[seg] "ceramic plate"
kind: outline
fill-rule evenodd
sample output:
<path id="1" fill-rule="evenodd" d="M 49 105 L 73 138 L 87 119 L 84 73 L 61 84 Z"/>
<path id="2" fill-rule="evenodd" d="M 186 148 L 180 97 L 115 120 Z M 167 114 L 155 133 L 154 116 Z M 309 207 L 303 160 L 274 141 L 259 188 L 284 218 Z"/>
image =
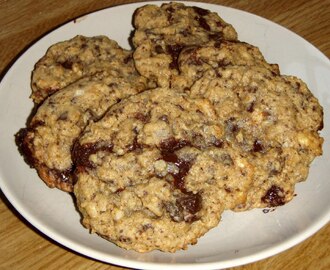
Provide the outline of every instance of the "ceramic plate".
<path id="1" fill-rule="evenodd" d="M 119 6 L 99 11 L 82 17 L 66 24 L 45 36 L 28 49 L 13 65 L 3 79 L 0 86 L 0 185 L 4 193 L 16 209 L 36 228 L 59 243 L 77 252 L 98 260 L 127 267 L 149 269 L 165 269 L 169 267 L 179 269 L 216 269 L 230 267 L 248 263 L 268 257 L 291 247 L 309 237 L 329 221 L 330 211 L 330 165 L 330 132 L 329 128 L 330 104 L 330 60 L 304 39 L 276 24 L 254 15 L 237 10 L 216 5 L 186 2 L 187 5 L 196 5 L 216 12 L 237 29 L 240 40 L 248 42 L 259 47 L 268 61 L 279 64 L 282 74 L 296 75 L 304 80 L 323 106 L 325 127 L 321 133 L 325 139 L 323 156 L 318 158 L 312 163 L 308 180 L 297 185 L 296 190 L 297 196 L 288 204 L 266 214 L 260 209 L 242 213 L 224 212 L 221 223 L 200 239 L 197 245 L 189 247 L 188 251 L 179 251 L 174 254 L 165 253 L 156 251 L 144 254 L 123 250 L 95 235 L 91 235 L 80 223 L 80 215 L 76 210 L 71 196 L 58 190 L 48 188 L 38 177 L 35 170 L 30 169 L 18 152 L 14 140 L 14 134 L 25 125 L 26 120 L 34 104 L 29 98 L 30 92 L 30 76 L 34 65 L 50 45 L 73 37 L 78 34 L 90 36 L 97 35 L 106 35 L 115 40 L 124 47 L 129 48 L 128 37 L 132 29 L 131 20 L 134 11 L 141 3 Z"/>

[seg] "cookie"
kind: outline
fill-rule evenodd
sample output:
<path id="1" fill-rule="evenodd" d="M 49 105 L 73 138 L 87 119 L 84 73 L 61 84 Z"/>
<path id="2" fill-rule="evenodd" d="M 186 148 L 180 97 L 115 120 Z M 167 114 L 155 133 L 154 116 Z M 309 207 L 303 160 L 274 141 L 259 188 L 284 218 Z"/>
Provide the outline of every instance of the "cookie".
<path id="1" fill-rule="evenodd" d="M 259 66 L 267 69 L 276 74 L 280 74 L 279 68 L 277 64 L 269 64 L 264 57 L 258 48 L 250 44 L 244 42 L 223 40 L 221 41 L 211 41 L 201 45 L 190 46 L 183 49 L 180 53 L 177 62 L 179 72 L 179 76 L 172 76 L 171 83 L 172 88 L 179 88 L 183 89 L 185 88 L 189 89 L 194 82 L 200 78 L 207 70 L 233 66 Z"/>
<path id="2" fill-rule="evenodd" d="M 162 4 L 160 7 L 155 5 L 146 5 L 137 9 L 133 16 L 133 23 L 135 30 L 133 38 L 133 43 L 136 48 L 147 40 L 158 41 L 159 39 L 163 41 L 167 44 L 190 44 L 190 45 L 203 43 L 212 40 L 237 40 L 237 34 L 233 26 L 223 20 L 217 13 L 195 6 L 187 6 L 181 3 L 176 3 L 175 2 Z"/>
<path id="3" fill-rule="evenodd" d="M 307 178 L 309 166 L 315 157 L 321 155 L 323 140 L 317 132 L 323 128 L 323 110 L 304 82 L 292 76 L 281 76 L 264 68 L 258 67 L 237 66 L 223 68 L 206 72 L 202 78 L 195 83 L 191 89 L 191 95 L 196 98 L 200 97 L 207 98 L 215 107 L 221 124 L 225 126 L 225 141 L 240 152 L 254 167 L 254 175 L 252 188 L 248 191 L 246 202 L 233 208 L 237 210 L 245 210 L 262 207 L 272 207 L 285 204 L 293 198 L 295 184 Z"/>
<path id="4" fill-rule="evenodd" d="M 74 188 L 78 207 L 82 214 L 84 226 L 121 247 L 141 252 L 156 250 L 172 252 L 181 249 L 186 249 L 189 244 L 195 244 L 198 238 L 218 224 L 222 211 L 246 202 L 246 192 L 252 184 L 253 166 L 235 149 L 231 149 L 223 139 L 225 133 L 224 126 L 219 124 L 215 109 L 209 101 L 203 98 L 193 99 L 186 94 L 176 92 L 166 88 L 159 88 L 141 93 L 112 106 L 102 119 L 87 126 L 73 149 L 73 159 L 76 165 L 77 182 Z"/>
<path id="5" fill-rule="evenodd" d="M 133 56 L 135 61 L 137 70 L 144 76 L 156 82 L 159 86 L 164 87 L 169 86 L 170 78 L 178 73 L 177 59 L 181 50 L 186 46 L 202 44 L 213 40 L 217 41 L 224 40 L 237 40 L 237 34 L 235 29 L 216 14 L 207 10 L 197 7 L 190 7 L 180 3 L 169 3 L 164 4 L 159 7 L 155 5 L 146 5 L 136 10 L 133 17 L 133 22 L 135 29 L 133 40 L 135 51 Z"/>
<path id="6" fill-rule="evenodd" d="M 86 37 L 79 35 L 69 40 L 57 43 L 51 46 L 46 53 L 36 64 L 32 74 L 31 84 L 32 90 L 31 97 L 35 103 L 39 104 L 48 96 L 85 76 L 90 76 L 96 73 L 105 71 L 114 76 L 120 76 L 135 73 L 135 69 L 132 69 L 132 66 L 127 64 L 132 58 L 131 52 L 122 48 L 114 41 L 105 36 Z"/>
<path id="7" fill-rule="evenodd" d="M 22 132 L 22 149 L 31 166 L 35 167 L 42 180 L 51 188 L 56 187 L 64 191 L 72 191 L 74 181 L 72 176 L 74 168 L 71 158 L 71 151 L 73 144 L 87 124 L 100 118 L 110 106 L 116 103 L 122 99 L 135 94 L 145 89 L 145 80 L 137 75 L 133 76 L 129 74 L 129 78 L 114 77 L 104 72 L 95 74 L 91 77 L 87 77 L 79 80 L 60 90 L 47 98 L 41 105 L 26 128 Z"/>

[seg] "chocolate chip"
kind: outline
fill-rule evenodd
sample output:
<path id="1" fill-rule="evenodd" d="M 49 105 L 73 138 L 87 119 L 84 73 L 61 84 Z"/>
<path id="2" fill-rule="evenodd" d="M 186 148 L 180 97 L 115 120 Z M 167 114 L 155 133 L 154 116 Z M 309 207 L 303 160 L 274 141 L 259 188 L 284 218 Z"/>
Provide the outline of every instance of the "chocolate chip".
<path id="1" fill-rule="evenodd" d="M 28 132 L 31 130 L 28 128 L 21 128 L 15 135 L 15 142 L 18 148 L 19 153 L 22 155 L 25 161 L 30 167 L 34 167 L 35 161 L 33 154 L 30 148 L 29 147 L 29 143 Z"/>
<path id="2" fill-rule="evenodd" d="M 166 8 L 166 11 L 170 13 L 172 13 L 176 10 L 171 6 L 170 6 Z"/>
<path id="3" fill-rule="evenodd" d="M 77 167 L 93 168 L 94 164 L 89 160 L 90 155 L 97 153 L 99 151 L 104 151 L 111 152 L 113 148 L 113 145 L 109 144 L 105 145 L 102 145 L 94 143 L 88 143 L 81 145 L 79 143 L 75 143 L 72 152 L 72 159 L 74 163 L 75 163 Z"/>
<path id="4" fill-rule="evenodd" d="M 232 192 L 231 188 L 226 187 L 224 188 L 227 193 L 232 193 Z"/>
<path id="5" fill-rule="evenodd" d="M 264 152 L 264 147 L 261 141 L 259 140 L 255 140 L 253 146 L 253 152 Z"/>
<path id="6" fill-rule="evenodd" d="M 209 14 L 210 12 L 211 11 L 198 7 L 194 6 L 192 7 L 195 12 L 199 15 L 201 16 L 205 16 Z"/>
<path id="7" fill-rule="evenodd" d="M 211 29 L 206 20 L 202 17 L 196 17 L 195 19 L 197 20 L 200 26 L 201 27 L 207 31 L 210 31 Z"/>
<path id="8" fill-rule="evenodd" d="M 174 152 L 188 145 L 191 145 L 190 142 L 183 140 L 177 140 L 173 138 L 169 139 L 164 141 L 160 144 L 161 156 L 161 157 L 164 161 L 173 163 L 174 164 L 178 167 L 178 171 L 179 172 L 170 174 L 172 175 L 174 180 L 173 185 L 177 188 L 181 190 L 182 192 L 186 192 L 185 187 L 184 179 L 185 177 L 188 173 L 191 167 L 191 162 L 189 162 L 179 158 L 178 157 Z"/>
<path id="9" fill-rule="evenodd" d="M 68 60 L 65 61 L 60 63 L 61 66 L 66 69 L 72 69 L 73 63 L 72 61 Z"/>
<path id="10" fill-rule="evenodd" d="M 190 193 L 176 200 L 176 204 L 180 206 L 182 209 L 190 214 L 195 214 L 202 209 L 202 197 L 198 193 L 196 194 Z"/>
<path id="11" fill-rule="evenodd" d="M 246 110 L 248 110 L 246 111 L 252 113 L 254 110 L 254 105 L 255 105 L 254 101 L 252 102 L 248 105 Z"/>
<path id="12" fill-rule="evenodd" d="M 150 122 L 149 121 L 151 116 L 149 115 L 151 114 L 144 114 L 140 112 L 137 112 L 134 116 L 135 119 L 139 120 L 144 123 Z"/>
<path id="13" fill-rule="evenodd" d="M 324 123 L 323 118 L 322 118 L 320 123 L 317 129 L 317 131 L 319 131 L 323 129 L 324 127 Z"/>
<path id="14" fill-rule="evenodd" d="M 175 161 L 175 165 L 179 168 L 179 172 L 175 174 L 172 174 L 174 178 L 174 186 L 179 189 L 183 192 L 186 192 L 185 187 L 185 183 L 184 179 L 185 177 L 188 173 L 191 167 L 191 163 L 180 159 L 178 159 L 176 163 Z"/>
<path id="15" fill-rule="evenodd" d="M 283 188 L 279 187 L 275 185 L 272 185 L 271 187 L 261 199 L 262 202 L 268 204 L 269 207 L 273 207 L 280 206 L 285 204 L 285 196 Z"/>
<path id="16" fill-rule="evenodd" d="M 169 214 L 172 220 L 176 222 L 180 222 L 184 221 L 190 223 L 195 221 L 198 220 L 196 213 L 197 213 L 201 210 L 202 206 L 202 198 L 200 194 L 199 193 L 195 194 L 191 193 L 188 193 L 184 194 L 176 199 L 175 203 L 171 202 L 166 202 L 164 205 L 166 210 Z"/>
<path id="17" fill-rule="evenodd" d="M 174 203 L 170 202 L 166 202 L 164 205 L 166 210 L 169 214 L 172 220 L 176 222 L 181 222 L 183 219 L 183 214 L 180 210 L 178 206 Z"/>
<path id="18" fill-rule="evenodd" d="M 178 172 L 176 173 L 171 173 L 174 179 L 173 184 L 176 188 L 180 189 L 182 192 L 186 192 L 184 179 L 185 177 L 188 173 L 190 169 L 191 165 L 191 163 L 184 160 L 178 158 L 176 154 L 172 152 L 162 152 L 162 158 L 164 161 L 174 163 L 178 168 Z"/>
<path id="19" fill-rule="evenodd" d="M 222 28 L 223 28 L 223 23 L 219 21 L 216 22 L 217 27 Z"/>
<path id="20" fill-rule="evenodd" d="M 161 47 L 163 46 L 157 45 L 156 44 L 155 49 L 156 53 L 159 54 L 163 54 L 164 53 L 164 49 Z"/>
<path id="21" fill-rule="evenodd" d="M 180 53 L 183 48 L 183 46 L 178 44 L 173 44 L 175 45 L 167 45 L 166 47 L 166 51 L 171 55 L 172 59 L 172 61 L 169 66 L 172 69 L 179 69 L 178 66 L 178 61 L 177 63 L 178 57 Z"/>

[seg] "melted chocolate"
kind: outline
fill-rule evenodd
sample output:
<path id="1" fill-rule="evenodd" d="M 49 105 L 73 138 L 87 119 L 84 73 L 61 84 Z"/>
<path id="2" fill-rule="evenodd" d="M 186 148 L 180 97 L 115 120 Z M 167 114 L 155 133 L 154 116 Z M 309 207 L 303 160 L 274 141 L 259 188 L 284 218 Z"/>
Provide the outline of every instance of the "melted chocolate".
<path id="1" fill-rule="evenodd" d="M 202 207 L 202 198 L 200 194 L 198 194 L 188 193 L 183 195 L 183 196 L 176 199 L 175 203 L 173 203 L 169 202 L 164 205 L 166 210 L 169 214 L 172 220 L 176 222 L 181 222 L 183 221 L 191 223 L 199 219 L 196 215 L 196 213 L 200 211 Z"/>
<path id="2" fill-rule="evenodd" d="M 201 27 L 207 31 L 211 31 L 211 29 L 209 25 L 205 19 L 206 18 L 201 17 L 197 17 L 196 19 L 198 22 L 200 26 Z"/>
<path id="3" fill-rule="evenodd" d="M 211 11 L 198 7 L 194 6 L 192 7 L 197 14 L 201 16 L 205 16 L 209 14 L 210 12 Z"/>
<path id="4" fill-rule="evenodd" d="M 138 112 L 134 115 L 135 119 L 139 120 L 144 123 L 146 123 L 150 120 L 150 116 L 149 114 L 145 114 Z"/>
<path id="5" fill-rule="evenodd" d="M 185 187 L 185 182 L 184 180 L 190 169 L 192 164 L 188 161 L 179 158 L 174 152 L 186 146 L 191 145 L 190 141 L 181 140 L 177 140 L 172 138 L 162 142 L 160 146 L 162 158 L 164 161 L 174 163 L 177 167 L 179 172 L 171 173 L 174 180 L 173 183 L 174 187 L 178 189 L 183 193 L 182 196 L 177 199 L 175 204 L 171 203 L 167 204 L 166 208 L 170 215 L 173 221 L 179 222 L 184 220 L 186 222 L 193 222 L 198 219 L 195 214 L 201 209 L 202 205 L 202 198 L 200 194 L 193 194 L 192 192 L 188 192 Z"/>
<path id="6" fill-rule="evenodd" d="M 34 167 L 35 161 L 31 150 L 28 145 L 28 139 L 27 135 L 29 131 L 29 128 L 21 128 L 15 135 L 15 141 L 17 146 L 20 153 L 23 157 L 25 161 L 30 167 Z"/>
<path id="7" fill-rule="evenodd" d="M 182 159 L 178 158 L 178 157 L 174 152 L 188 145 L 190 145 L 190 142 L 183 140 L 177 140 L 173 138 L 167 140 L 162 142 L 160 146 L 162 158 L 164 161 L 173 163 L 178 167 L 179 171 L 175 173 L 170 174 L 173 176 L 174 180 L 174 186 L 179 189 L 183 192 L 186 192 L 184 185 L 184 179 L 185 177 L 188 173 L 190 169 L 191 165 L 191 163 Z"/>
<path id="8" fill-rule="evenodd" d="M 167 45 L 166 48 L 167 52 L 171 55 L 172 59 L 172 61 L 169 66 L 172 69 L 178 69 L 178 64 L 177 60 L 180 53 L 183 48 L 183 46 L 178 44 L 174 45 Z"/>
<path id="9" fill-rule="evenodd" d="M 190 214 L 195 214 L 202 209 L 202 199 L 199 193 L 196 194 L 190 193 L 186 196 L 184 196 L 176 200 L 176 204 L 185 211 L 189 213 Z"/>
<path id="10" fill-rule="evenodd" d="M 268 204 L 269 207 L 273 207 L 280 206 L 285 204 L 285 197 L 283 188 L 273 185 L 266 193 L 261 199 L 261 201 L 267 204 Z"/>
<path id="11" fill-rule="evenodd" d="M 79 166 L 89 168 L 93 168 L 94 164 L 89 160 L 90 155 L 97 153 L 99 151 L 106 151 L 111 152 L 113 148 L 112 144 L 100 146 L 100 145 L 93 143 L 89 143 L 81 145 L 79 143 L 75 143 L 72 152 L 72 159 L 74 163 L 75 163 L 77 167 Z"/>

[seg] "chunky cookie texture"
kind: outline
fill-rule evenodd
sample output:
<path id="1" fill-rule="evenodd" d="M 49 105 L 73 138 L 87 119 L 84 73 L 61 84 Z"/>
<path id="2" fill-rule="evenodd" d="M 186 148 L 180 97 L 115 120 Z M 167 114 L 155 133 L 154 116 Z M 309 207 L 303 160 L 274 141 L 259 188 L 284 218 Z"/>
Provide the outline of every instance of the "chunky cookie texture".
<path id="1" fill-rule="evenodd" d="M 130 81 L 126 78 L 114 77 L 106 73 L 99 73 L 91 77 L 84 78 L 58 91 L 46 99 L 38 109 L 28 126 L 23 132 L 22 142 L 24 155 L 29 157 L 30 163 L 37 171 L 39 175 L 49 187 L 56 187 L 65 191 L 72 191 L 74 181 L 72 175 L 75 167 L 71 159 L 71 152 L 73 144 L 88 123 L 99 119 L 109 107 L 122 99 L 135 94 L 145 89 L 145 80 L 139 76 L 134 77 L 130 75 Z"/>
<path id="2" fill-rule="evenodd" d="M 321 155 L 323 139 L 319 136 L 318 132 L 323 126 L 323 115 L 322 108 L 307 87 L 301 80 L 291 76 L 280 76 L 269 70 L 259 67 L 238 66 L 222 68 L 205 73 L 203 77 L 195 83 L 191 89 L 191 95 L 196 98 L 202 97 L 207 99 L 213 104 L 218 116 L 218 120 L 225 129 L 225 140 L 233 149 L 237 149 L 254 167 L 253 185 L 247 194 L 247 201 L 235 207 L 234 210 L 245 210 L 258 207 L 271 207 L 282 205 L 291 200 L 294 194 L 294 188 L 295 184 L 307 178 L 309 165 L 315 157 Z"/>
<path id="3" fill-rule="evenodd" d="M 144 252 L 156 249 L 173 252 L 179 249 L 186 249 L 188 244 L 195 244 L 198 238 L 218 224 L 222 211 L 246 202 L 246 193 L 252 183 L 253 167 L 235 148 L 230 148 L 224 140 L 225 128 L 218 120 L 216 110 L 208 100 L 201 98 L 194 99 L 166 88 L 161 88 L 144 92 L 114 105 L 101 120 L 88 125 L 73 150 L 74 161 L 77 165 L 76 175 L 78 180 L 74 190 L 79 208 L 83 216 L 83 224 L 95 232 L 124 248 Z"/>
<path id="4" fill-rule="evenodd" d="M 144 76 L 154 81 L 161 87 L 169 86 L 171 77 L 179 73 L 177 62 L 178 57 L 183 47 L 202 44 L 210 41 L 233 40 L 237 40 L 237 34 L 234 28 L 215 13 L 209 11 L 198 7 L 189 7 L 179 3 L 164 4 L 159 7 L 154 5 L 146 5 L 136 10 L 133 19 L 135 30 L 133 38 L 133 43 L 135 47 L 134 58 L 137 70 Z"/>
<path id="5" fill-rule="evenodd" d="M 48 96 L 60 89 L 61 89 L 83 77 L 90 76 L 96 73 L 105 71 L 112 75 L 125 76 L 131 74 L 134 76 L 136 72 L 131 65 L 127 65 L 128 62 L 132 62 L 132 55 L 130 51 L 122 49 L 116 42 L 105 36 L 86 37 L 79 35 L 69 40 L 58 43 L 51 46 L 46 53 L 36 64 L 32 74 L 32 92 L 31 97 L 35 103 L 39 104 Z"/>
<path id="6" fill-rule="evenodd" d="M 194 82 L 203 76 L 204 73 L 209 70 L 215 70 L 219 68 L 238 66 L 245 66 L 250 67 L 258 66 L 267 69 L 275 74 L 280 74 L 278 65 L 268 63 L 258 48 L 245 42 L 221 40 L 223 41 L 211 41 L 204 44 L 186 47 L 179 54 L 177 61 L 179 72 L 179 76 L 172 76 L 171 83 L 172 88 L 185 89 L 190 89 Z"/>
<path id="7" fill-rule="evenodd" d="M 281 75 L 278 65 L 268 63 L 257 47 L 238 40 L 235 29 L 215 13 L 198 7 L 189 7 L 179 3 L 167 3 L 160 6 L 146 5 L 136 10 L 133 16 L 134 33 L 132 37 L 133 51 L 124 50 L 115 42 L 104 36 L 90 37 L 79 36 L 53 45 L 36 65 L 32 75 L 32 98 L 38 109 L 25 129 L 20 132 L 17 141 L 27 160 L 48 186 L 74 193 L 84 227 L 123 248 L 140 252 L 159 250 L 169 252 L 185 249 L 218 224 L 224 210 L 243 211 L 255 208 L 276 207 L 285 204 L 293 198 L 295 185 L 307 178 L 310 165 L 314 158 L 322 154 L 322 139 L 318 133 L 323 127 L 323 110 L 304 82 L 296 77 Z"/>

